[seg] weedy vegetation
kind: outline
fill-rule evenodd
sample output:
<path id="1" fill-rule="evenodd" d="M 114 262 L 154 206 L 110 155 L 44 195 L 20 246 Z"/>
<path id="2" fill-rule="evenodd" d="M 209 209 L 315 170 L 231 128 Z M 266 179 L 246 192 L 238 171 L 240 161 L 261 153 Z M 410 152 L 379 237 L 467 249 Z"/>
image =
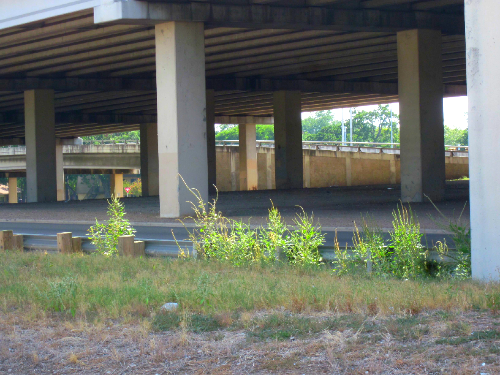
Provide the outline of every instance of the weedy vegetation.
<path id="1" fill-rule="evenodd" d="M 124 205 L 117 196 L 112 196 L 108 203 L 108 212 L 107 210 L 108 219 L 107 223 L 99 223 L 96 218 L 96 224 L 88 229 L 88 233 L 97 252 L 106 256 L 114 256 L 118 254 L 117 245 L 118 247 L 118 238 L 127 235 L 134 235 L 136 231 L 131 225 L 129 221 L 125 218 L 126 214 Z"/>

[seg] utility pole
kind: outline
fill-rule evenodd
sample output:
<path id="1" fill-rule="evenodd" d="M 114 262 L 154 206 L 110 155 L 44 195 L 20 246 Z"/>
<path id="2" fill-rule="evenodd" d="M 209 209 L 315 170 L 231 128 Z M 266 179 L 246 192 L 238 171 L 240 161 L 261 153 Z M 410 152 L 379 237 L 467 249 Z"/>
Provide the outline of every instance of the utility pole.
<path id="1" fill-rule="evenodd" d="M 342 109 L 342 145 L 345 145 L 346 138 L 346 134 L 344 121 L 344 117 L 343 108 Z"/>
<path id="2" fill-rule="evenodd" d="M 394 148 L 393 141 L 393 112 L 391 108 L 390 122 L 391 130 L 391 148 Z"/>
<path id="3" fill-rule="evenodd" d="M 350 145 L 352 148 L 353 144 L 353 129 L 352 112 L 352 108 L 350 108 L 350 143 L 351 141 Z"/>

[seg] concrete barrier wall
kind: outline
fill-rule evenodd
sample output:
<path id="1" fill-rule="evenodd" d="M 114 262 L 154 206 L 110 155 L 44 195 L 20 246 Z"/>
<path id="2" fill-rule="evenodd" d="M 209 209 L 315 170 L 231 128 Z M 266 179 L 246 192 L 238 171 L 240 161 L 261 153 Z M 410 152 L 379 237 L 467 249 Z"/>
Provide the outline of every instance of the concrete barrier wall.
<path id="1" fill-rule="evenodd" d="M 400 159 L 399 150 L 385 149 L 382 154 L 379 149 L 367 149 L 362 151 L 355 147 L 345 149 L 357 151 L 304 149 L 304 187 L 352 186 L 398 184 L 401 180 L 400 171 Z M 217 186 L 220 191 L 236 191 L 240 189 L 239 182 L 239 152 L 237 146 L 217 146 Z M 258 147 L 258 190 L 275 189 L 274 170 L 274 148 L 264 147 Z M 456 153 L 461 156 L 456 156 L 451 152 L 447 152 L 446 161 L 446 179 L 451 180 L 469 176 L 467 153 Z"/>

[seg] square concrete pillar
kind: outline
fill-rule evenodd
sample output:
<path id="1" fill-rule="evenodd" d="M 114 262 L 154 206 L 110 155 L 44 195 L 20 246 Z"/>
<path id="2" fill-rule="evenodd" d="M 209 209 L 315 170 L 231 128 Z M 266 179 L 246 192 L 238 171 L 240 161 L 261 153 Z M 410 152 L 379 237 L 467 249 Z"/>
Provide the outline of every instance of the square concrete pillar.
<path id="1" fill-rule="evenodd" d="M 204 23 L 190 22 L 172 22 L 156 25 L 156 64 L 158 123 L 158 134 L 160 197 L 160 216 L 170 218 L 193 214 L 190 202 L 196 199 L 184 185 L 183 179 L 190 188 L 198 190 L 203 201 L 208 201 L 208 175 L 205 68 Z"/>
<path id="2" fill-rule="evenodd" d="M 444 196 L 445 184 L 444 122 L 443 117 L 442 45 L 441 32 L 434 30 L 410 30 L 397 33 L 399 98 L 400 111 L 401 177 L 402 200 L 406 202 L 423 202 L 426 195 L 434 201 L 442 200 Z"/>
<path id="3" fill-rule="evenodd" d="M 65 190 L 64 163 L 63 162 L 63 144 L 60 139 L 56 141 L 56 167 L 57 189 L 57 201 L 65 201 L 66 197 Z"/>
<path id="4" fill-rule="evenodd" d="M 244 191 L 247 190 L 258 190 L 257 152 L 256 145 L 256 124 L 239 124 L 239 161 L 240 167 L 239 171 L 240 177 L 240 190 Z"/>
<path id="5" fill-rule="evenodd" d="M 500 14 L 500 2 L 496 0 L 484 0 L 480 1 L 466 1 L 465 6 L 468 105 L 469 141 L 470 208 L 472 251 L 472 278 L 500 281 L 500 182 L 499 165 L 496 152 L 500 143 L 500 73 L 499 69 L 500 53 L 500 29 L 498 25 L 498 14 Z"/>
<path id="6" fill-rule="evenodd" d="M 17 178 L 15 177 L 9 177 L 8 181 L 9 197 L 9 203 L 12 204 L 18 203 L 17 181 Z"/>
<path id="7" fill-rule="evenodd" d="M 122 198 L 124 195 L 123 190 L 124 192 L 123 183 L 123 174 L 115 174 L 115 173 L 110 175 L 110 186 L 111 194 L 115 196 L 115 197 Z"/>
<path id="8" fill-rule="evenodd" d="M 216 151 L 215 128 L 215 90 L 206 90 L 206 123 L 207 145 L 208 178 L 208 182 L 209 192 L 213 195 L 216 191 Z"/>
<path id="9" fill-rule="evenodd" d="M 148 124 L 141 124 L 140 131 L 141 176 L 142 190 L 142 196 L 159 196 L 159 174 L 158 151 L 158 131 L 157 124 L 153 123 Z"/>
<path id="10" fill-rule="evenodd" d="M 274 105 L 275 154 L 275 171 L 276 189 L 303 188 L 303 162 L 302 139 L 301 100 L 301 93 L 293 91 L 280 91 L 274 93 L 273 99 Z"/>
<path id="11" fill-rule="evenodd" d="M 54 90 L 29 90 L 24 92 L 25 118 L 26 157 L 27 189 L 27 202 L 49 202 L 57 200 L 56 144 L 55 129 Z"/>

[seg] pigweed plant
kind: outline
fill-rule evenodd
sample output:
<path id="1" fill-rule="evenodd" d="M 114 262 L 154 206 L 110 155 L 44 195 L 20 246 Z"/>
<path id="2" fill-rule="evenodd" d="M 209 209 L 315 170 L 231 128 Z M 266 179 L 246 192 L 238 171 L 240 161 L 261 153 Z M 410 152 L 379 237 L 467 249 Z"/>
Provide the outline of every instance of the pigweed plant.
<path id="1" fill-rule="evenodd" d="M 293 265 L 319 265 L 321 261 L 318 247 L 324 243 L 324 237 L 320 228 L 314 225 L 313 218 L 308 216 L 303 209 L 294 222 L 296 229 L 289 228 L 283 220 L 279 212 L 274 206 L 270 209 L 267 224 L 258 228 L 254 229 L 249 224 L 229 219 L 221 214 L 216 208 L 217 197 L 211 202 L 205 203 L 197 190 L 186 186 L 194 196 L 197 202 L 191 202 L 194 212 L 192 219 L 195 224 L 195 229 L 191 231 L 187 230 L 189 239 L 193 244 L 193 248 L 198 257 L 227 262 L 235 266 L 247 265 L 253 263 L 273 263 L 279 260 L 288 259 Z"/>
<path id="2" fill-rule="evenodd" d="M 92 243 L 96 248 L 97 252 L 106 256 L 113 256 L 118 254 L 118 238 L 127 235 L 134 235 L 136 231 L 125 217 L 126 213 L 125 212 L 124 205 L 117 196 L 112 196 L 111 200 L 108 200 L 108 209 L 107 214 L 109 218 L 107 224 L 99 223 L 96 218 L 96 224 L 88 229 L 88 233 Z"/>

